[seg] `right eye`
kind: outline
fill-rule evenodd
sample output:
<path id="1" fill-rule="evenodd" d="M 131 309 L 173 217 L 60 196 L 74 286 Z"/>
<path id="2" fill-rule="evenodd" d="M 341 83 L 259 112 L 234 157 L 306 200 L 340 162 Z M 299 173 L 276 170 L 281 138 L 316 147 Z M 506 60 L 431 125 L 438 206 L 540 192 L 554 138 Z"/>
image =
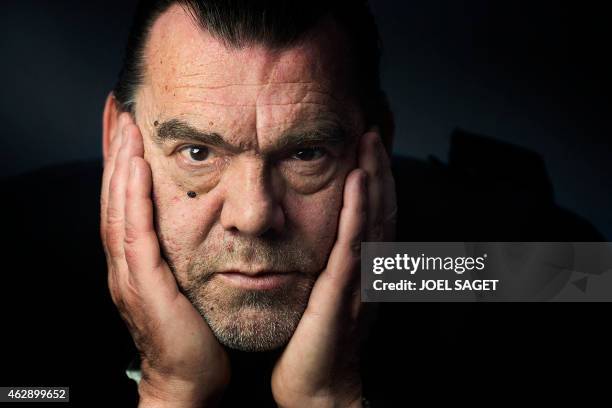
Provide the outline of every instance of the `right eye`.
<path id="1" fill-rule="evenodd" d="M 186 146 L 180 149 L 179 152 L 182 155 L 189 161 L 196 162 L 202 162 L 208 159 L 210 155 L 210 151 L 207 147 L 203 146 L 189 145 L 191 146 Z"/>

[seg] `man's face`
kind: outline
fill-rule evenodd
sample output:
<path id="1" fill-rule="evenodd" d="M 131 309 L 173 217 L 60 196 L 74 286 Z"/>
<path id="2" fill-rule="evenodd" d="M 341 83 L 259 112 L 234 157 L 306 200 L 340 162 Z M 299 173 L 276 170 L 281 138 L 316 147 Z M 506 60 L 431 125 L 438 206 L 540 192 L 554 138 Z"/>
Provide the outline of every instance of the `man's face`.
<path id="1" fill-rule="evenodd" d="M 331 24 L 323 24 L 306 41 L 287 49 L 277 51 L 258 44 L 237 49 L 228 48 L 197 26 L 179 6 L 173 6 L 154 23 L 146 48 L 144 82 L 136 94 L 136 121 L 142 132 L 145 146 L 145 157 L 152 168 L 157 228 L 162 250 L 176 277 L 179 285 L 223 344 L 245 350 L 269 350 L 285 344 L 294 332 L 306 305 L 315 280 L 324 267 L 335 239 L 345 177 L 356 165 L 356 143 L 365 129 L 356 99 L 349 95 L 350 84 L 342 34 Z"/>

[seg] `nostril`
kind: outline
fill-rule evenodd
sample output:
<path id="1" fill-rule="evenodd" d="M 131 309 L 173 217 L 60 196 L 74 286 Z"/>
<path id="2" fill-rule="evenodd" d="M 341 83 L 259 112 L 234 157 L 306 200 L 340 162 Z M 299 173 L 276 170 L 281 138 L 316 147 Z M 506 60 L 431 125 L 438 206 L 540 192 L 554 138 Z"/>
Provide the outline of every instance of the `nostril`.
<path id="1" fill-rule="evenodd" d="M 228 188 L 224 190 L 224 200 L 220 218 L 221 224 L 226 231 L 234 231 L 253 236 L 260 236 L 267 234 L 269 230 L 278 230 L 282 229 L 282 213 L 280 200 L 276 198 L 277 192 L 271 188 L 271 182 L 264 170 L 257 161 L 257 166 L 243 167 L 237 165 L 246 163 L 237 161 L 236 167 L 230 170 L 225 177 Z"/>
<path id="2" fill-rule="evenodd" d="M 279 206 L 271 201 L 263 200 L 248 201 L 243 199 L 233 203 L 226 202 L 221 214 L 221 221 L 227 232 L 228 230 L 255 236 L 260 236 L 267 233 L 270 229 L 278 229 L 282 227 L 279 222 L 283 218 Z"/>

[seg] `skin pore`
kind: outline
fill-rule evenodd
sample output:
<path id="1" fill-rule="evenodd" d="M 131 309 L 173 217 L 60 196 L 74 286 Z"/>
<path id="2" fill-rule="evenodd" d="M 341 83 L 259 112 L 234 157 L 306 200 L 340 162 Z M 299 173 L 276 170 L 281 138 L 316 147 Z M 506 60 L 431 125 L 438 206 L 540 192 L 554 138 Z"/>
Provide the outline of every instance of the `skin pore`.
<path id="1" fill-rule="evenodd" d="M 345 47 L 344 35 L 330 23 L 324 23 L 298 44 L 287 49 L 275 50 L 255 43 L 239 49 L 228 47 L 197 26 L 182 8 L 174 5 L 154 22 L 146 47 L 144 80 L 135 97 L 135 120 L 143 135 L 144 155 L 152 170 L 156 228 L 163 253 L 180 287 L 206 321 L 221 343 L 241 350 L 269 350 L 286 344 L 299 322 L 317 277 L 324 267 L 335 240 L 346 174 L 356 167 L 356 150 L 359 136 L 366 131 L 358 103 L 350 93 L 351 85 L 347 64 L 340 64 Z M 282 286 L 267 290 L 244 289 L 218 274 L 231 271 L 246 273 L 269 272 L 284 273 Z M 197 194 L 188 198 L 188 190 Z"/>

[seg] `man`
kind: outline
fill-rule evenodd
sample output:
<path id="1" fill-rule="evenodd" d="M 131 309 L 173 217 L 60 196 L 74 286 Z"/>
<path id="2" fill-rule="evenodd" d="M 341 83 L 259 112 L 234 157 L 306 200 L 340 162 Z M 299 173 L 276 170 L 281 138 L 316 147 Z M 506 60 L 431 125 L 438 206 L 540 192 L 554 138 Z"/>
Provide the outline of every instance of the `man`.
<path id="1" fill-rule="evenodd" d="M 377 88 L 377 64 L 376 37 L 359 6 L 293 4 L 245 13 L 254 3 L 233 4 L 223 20 L 217 2 L 205 2 L 213 19 L 202 29 L 199 8 L 190 9 L 196 21 L 189 25 L 178 7 L 161 2 L 138 14 L 141 29 L 151 23 L 146 35 L 134 30 L 121 80 L 107 103 L 103 226 L 109 269 L 99 240 L 100 162 L 62 164 L 3 181 L 3 273 L 0 288 L 0 309 L 4 311 L 0 379 L 2 385 L 70 386 L 70 402 L 75 406 L 135 406 L 140 392 L 143 405 L 288 406 L 359 405 L 360 393 L 375 407 L 397 407 L 422 398 L 455 405 L 494 393 L 496 397 L 545 390 L 547 404 L 557 386 L 583 377 L 597 381 L 588 362 L 609 366 L 606 337 L 605 308 L 539 308 L 532 305 L 382 304 L 363 337 L 363 352 L 356 353 L 358 332 L 352 295 L 356 258 L 354 244 L 360 240 L 390 239 L 393 219 L 392 181 L 376 136 L 376 124 L 389 152 L 391 120 Z M 602 240 L 593 226 L 555 205 L 552 186 L 541 157 L 493 140 L 457 131 L 452 140 L 448 164 L 393 158 L 393 173 L 398 184 L 397 241 L 551 241 Z M 243 22 L 236 33 L 223 23 L 241 21 L 245 15 L 265 16 L 266 25 L 286 20 L 280 42 L 269 30 Z M 138 387 L 123 373 L 135 352 L 134 343 L 140 347 L 143 379 Z M 112 301 L 117 303 L 135 338 L 133 342 Z M 358 180 L 366 175 L 367 193 L 360 190 Z M 295 124 L 312 127 L 297 133 Z M 61 148 L 52 136 L 48 146 Z M 130 179 L 130 162 L 137 166 Z"/>
<path id="2" fill-rule="evenodd" d="M 101 199 L 101 233 L 108 264 L 108 282 L 113 300 L 127 324 L 141 357 L 142 380 L 138 384 L 141 406 L 212 406 L 222 402 L 232 374 L 231 351 L 264 352 L 278 350 L 268 381 L 274 400 L 279 406 L 361 406 L 363 397 L 359 366 L 359 330 L 362 309 L 359 294 L 359 258 L 361 241 L 393 240 L 396 208 L 393 178 L 385 148 L 391 148 L 390 116 L 378 85 L 378 54 L 376 30 L 364 2 L 333 2 L 289 5 L 284 2 L 159 1 L 140 5 L 120 81 L 106 101 L 103 120 L 104 172 Z"/>

